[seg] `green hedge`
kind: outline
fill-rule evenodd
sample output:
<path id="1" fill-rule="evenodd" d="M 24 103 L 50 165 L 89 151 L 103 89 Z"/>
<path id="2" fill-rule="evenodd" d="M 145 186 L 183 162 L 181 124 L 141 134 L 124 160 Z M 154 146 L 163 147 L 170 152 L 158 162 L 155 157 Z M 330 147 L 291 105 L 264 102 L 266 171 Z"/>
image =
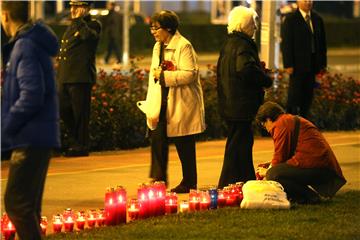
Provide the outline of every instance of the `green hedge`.
<path id="1" fill-rule="evenodd" d="M 325 27 L 327 42 L 327 47 L 360 47 L 360 19 L 344 19 L 330 20 L 332 19 L 326 20 L 325 18 Z"/>
<path id="2" fill-rule="evenodd" d="M 129 73 L 125 74 L 120 71 L 115 71 L 108 73 L 101 71 L 99 72 L 97 82 L 92 91 L 92 98 L 90 126 L 91 150 L 96 151 L 134 148 L 147 145 L 149 140 L 145 138 L 146 132 L 146 127 L 145 116 L 136 106 L 137 101 L 145 99 L 147 90 L 148 70 L 136 68 L 136 60 L 132 59 L 133 66 Z M 319 88 L 316 89 L 314 101 L 311 110 L 310 120 L 321 129 L 326 130 L 347 130 L 360 129 L 360 82 L 351 78 L 347 78 L 339 74 L 328 74 L 318 76 Z M 212 65 L 205 74 L 200 77 L 204 95 L 205 111 L 207 128 L 205 132 L 198 137 L 203 140 L 224 138 L 226 135 L 226 128 L 224 123 L 218 113 L 218 107 L 216 85 L 216 68 Z M 284 106 L 286 101 L 288 85 L 288 80 L 285 76 L 277 75 L 278 86 L 267 89 L 265 99 L 275 101 Z M 66 132 L 62 128 L 62 143 L 65 148 L 69 144 Z M 256 134 L 260 134 L 260 128 L 255 128 Z"/>

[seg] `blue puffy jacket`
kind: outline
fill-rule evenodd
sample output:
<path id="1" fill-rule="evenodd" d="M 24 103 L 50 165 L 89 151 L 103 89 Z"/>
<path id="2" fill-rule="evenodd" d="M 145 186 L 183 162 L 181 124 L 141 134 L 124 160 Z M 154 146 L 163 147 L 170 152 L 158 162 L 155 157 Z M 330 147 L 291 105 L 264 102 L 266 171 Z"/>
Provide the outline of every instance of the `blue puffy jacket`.
<path id="1" fill-rule="evenodd" d="M 25 147 L 46 147 L 55 148 L 60 147 L 59 110 L 52 57 L 57 54 L 59 46 L 56 35 L 47 27 L 41 23 L 29 24 L 22 27 L 15 36 L 3 47 L 3 53 L 5 68 L 3 79 L 1 119 L 1 139 L 2 151 Z"/>

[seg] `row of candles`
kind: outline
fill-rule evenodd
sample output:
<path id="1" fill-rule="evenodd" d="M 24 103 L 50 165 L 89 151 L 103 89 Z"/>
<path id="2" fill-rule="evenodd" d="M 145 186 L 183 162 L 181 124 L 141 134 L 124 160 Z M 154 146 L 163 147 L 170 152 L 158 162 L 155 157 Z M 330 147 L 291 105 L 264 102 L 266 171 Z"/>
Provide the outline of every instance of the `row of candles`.
<path id="1" fill-rule="evenodd" d="M 178 202 L 178 196 L 172 192 L 166 192 L 166 184 L 160 181 L 149 184 L 140 184 L 137 193 L 137 198 L 127 199 L 126 189 L 121 186 L 114 188 L 107 188 L 105 195 L 105 203 L 104 209 L 74 212 L 72 209 L 68 208 L 61 214 L 54 215 L 52 220 L 53 230 L 54 233 L 60 233 L 64 229 L 65 232 L 71 232 L 75 230 L 83 230 L 86 224 L 88 228 L 100 227 L 104 225 L 108 226 L 122 224 L 139 219 L 170 214 L 189 212 L 220 208 L 227 206 L 232 207 L 239 207 L 243 198 L 242 191 L 242 182 L 230 185 L 220 190 L 211 187 L 205 190 L 190 189 L 189 199 Z M 15 232 L 15 228 L 5 214 L 2 220 L 2 230 L 6 240 L 10 238 L 5 237 Z M 40 225 L 45 236 L 48 223 L 46 217 L 42 217 Z"/>

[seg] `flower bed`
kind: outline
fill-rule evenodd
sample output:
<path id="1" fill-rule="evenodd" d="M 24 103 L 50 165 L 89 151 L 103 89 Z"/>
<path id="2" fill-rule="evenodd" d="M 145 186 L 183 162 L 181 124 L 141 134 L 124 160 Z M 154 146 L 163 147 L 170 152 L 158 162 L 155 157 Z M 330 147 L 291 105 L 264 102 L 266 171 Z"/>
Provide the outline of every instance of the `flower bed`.
<path id="1" fill-rule="evenodd" d="M 92 98 L 90 126 L 91 151 L 96 151 L 134 148 L 149 145 L 146 137 L 146 125 L 145 116 L 136 106 L 136 102 L 146 98 L 148 76 L 149 70 L 137 68 L 135 59 L 133 59 L 131 70 L 127 72 L 116 70 L 106 74 L 103 70 L 99 70 L 97 82 L 92 91 Z M 315 91 L 315 95 L 309 119 L 322 130 L 351 130 L 360 128 L 360 83 L 355 79 L 338 74 L 326 73 L 317 77 L 319 86 Z M 216 66 L 208 64 L 208 70 L 201 77 L 201 83 L 203 88 L 207 129 L 199 138 L 203 140 L 223 138 L 226 133 L 226 127 L 218 112 L 216 82 Z M 265 100 L 270 100 L 285 106 L 287 96 L 288 78 L 279 73 L 276 77 L 274 86 L 266 91 Z M 63 144 L 66 148 L 68 140 L 66 136 L 66 132 L 62 131 Z M 259 130 L 255 133 L 260 134 Z"/>
<path id="2" fill-rule="evenodd" d="M 317 75 L 316 80 L 317 81 L 314 95 L 314 99 L 310 111 L 309 120 L 313 122 L 318 127 L 323 130 L 352 130 L 360 128 L 360 82 L 350 77 L 346 77 L 341 74 L 328 72 L 326 73 Z M 280 74 L 278 77 L 278 84 L 277 88 L 273 87 L 267 91 L 265 100 L 273 101 L 278 103 L 283 106 L 285 106 L 287 98 L 288 80 L 286 77 Z"/>

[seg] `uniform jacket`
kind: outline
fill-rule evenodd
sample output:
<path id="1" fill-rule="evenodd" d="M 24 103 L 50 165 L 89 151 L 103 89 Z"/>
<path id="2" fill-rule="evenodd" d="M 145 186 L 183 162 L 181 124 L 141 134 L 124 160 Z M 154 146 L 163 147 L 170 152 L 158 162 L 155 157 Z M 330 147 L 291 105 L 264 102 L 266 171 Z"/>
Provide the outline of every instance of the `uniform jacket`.
<path id="1" fill-rule="evenodd" d="M 1 120 L 1 129 L 2 151 L 7 150 L 24 147 L 60 147 L 59 120 L 59 115 L 58 102 L 55 84 L 55 76 L 51 57 L 55 57 L 59 47 L 57 38 L 53 32 L 44 25 L 40 23 L 32 24 L 29 23 L 22 27 L 15 36 L 4 47 L 3 51 L 6 67 L 4 75 L 4 82 L 2 95 Z"/>
<path id="2" fill-rule="evenodd" d="M 312 33 L 301 13 L 298 8 L 298 10 L 286 16 L 282 29 L 282 42 L 283 64 L 285 68 L 294 67 L 294 74 L 298 73 L 314 71 L 316 73 L 327 66 L 327 58 L 326 56 L 327 52 L 325 30 L 322 18 L 315 12 L 311 11 L 310 15 L 314 32 L 313 34 L 315 46 L 315 69 L 312 69 L 311 62 L 311 54 L 312 56 L 311 43 Z"/>
<path id="3" fill-rule="evenodd" d="M 229 34 L 221 50 L 217 65 L 217 85 L 219 108 L 220 115 L 227 120 L 238 121 L 249 121 L 253 120 L 260 105 L 262 104 L 264 96 L 264 87 L 270 87 L 272 83 L 270 77 L 266 75 L 260 66 L 260 61 L 258 55 L 258 51 L 254 41 L 244 33 L 236 32 L 235 33 Z"/>
<path id="4" fill-rule="evenodd" d="M 59 83 L 95 83 L 96 79 L 95 56 L 101 30 L 101 25 L 99 21 L 91 19 L 90 15 L 87 16 L 73 19 L 70 25 L 65 32 L 61 41 L 61 46 L 58 58 L 58 79 Z"/>
<path id="5" fill-rule="evenodd" d="M 334 178 L 334 182 L 326 184 L 323 184 L 326 186 L 318 186 L 318 192 L 319 190 L 325 195 L 333 195 L 346 181 L 343 176 L 340 166 L 334 154 L 326 140 L 317 128 L 309 121 L 300 117 L 300 126 L 297 145 L 294 156 L 290 157 L 290 151 L 292 144 L 292 135 L 295 127 L 294 116 L 290 114 L 281 114 L 274 123 L 273 127 L 270 132 L 271 135 L 274 141 L 274 155 L 271 163 L 273 166 L 283 162 L 299 168 L 325 168 L 333 170 L 337 177 Z"/>
<path id="6" fill-rule="evenodd" d="M 169 88 L 166 117 L 167 115 L 167 133 L 168 137 L 184 136 L 203 132 L 205 129 L 205 118 L 203 96 L 200 80 L 196 54 L 190 42 L 177 31 L 170 41 L 168 45 L 164 50 L 164 60 L 171 61 L 175 66 L 176 70 L 172 71 L 164 71 L 165 86 Z M 161 45 L 158 41 L 154 46 L 153 51 L 146 101 L 138 103 L 144 108 L 139 107 L 146 113 L 147 118 L 159 118 L 161 103 L 161 87 L 158 80 L 155 84 L 153 70 L 159 66 L 159 57 Z M 148 122 L 149 128 L 153 129 L 157 126 L 153 126 Z"/>

